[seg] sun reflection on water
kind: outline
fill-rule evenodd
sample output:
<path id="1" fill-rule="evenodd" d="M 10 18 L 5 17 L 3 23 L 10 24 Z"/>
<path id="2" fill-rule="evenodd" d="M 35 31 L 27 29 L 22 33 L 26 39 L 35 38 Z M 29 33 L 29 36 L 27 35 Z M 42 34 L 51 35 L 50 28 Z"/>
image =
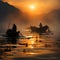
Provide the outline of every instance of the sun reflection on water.
<path id="1" fill-rule="evenodd" d="M 50 49 L 50 48 L 54 49 L 54 47 L 45 47 L 45 43 L 46 45 L 47 43 L 51 45 L 52 45 L 52 41 L 54 44 L 54 40 L 53 39 L 45 38 L 47 39 L 43 38 L 36 37 L 37 35 L 36 36 L 32 36 L 32 38 L 28 39 L 21 39 L 17 42 L 22 43 L 20 45 L 18 44 L 16 45 L 15 43 L 16 48 L 13 48 L 13 50 L 9 52 L 5 52 L 6 57 L 7 57 L 11 58 L 9 57 L 13 58 L 18 57 L 16 58 L 21 57 L 30 57 L 33 56 L 31 57 L 38 55 L 49 54 L 47 53 L 51 54 L 49 53 L 55 53 L 51 50 Z M 10 55 L 10 56 L 6 56 L 9 55 Z M 27 43 L 27 47 L 26 45 Z M 11 44 L 10 46 L 12 46 Z M 30 35 L 30 37 L 31 37 L 31 36 Z M 13 52 L 14 52 L 14 53 L 13 54 Z M 11 56 L 11 55 L 12 55 L 13 56 Z M 4 56 L 4 58 L 5 58 L 5 57 Z"/>

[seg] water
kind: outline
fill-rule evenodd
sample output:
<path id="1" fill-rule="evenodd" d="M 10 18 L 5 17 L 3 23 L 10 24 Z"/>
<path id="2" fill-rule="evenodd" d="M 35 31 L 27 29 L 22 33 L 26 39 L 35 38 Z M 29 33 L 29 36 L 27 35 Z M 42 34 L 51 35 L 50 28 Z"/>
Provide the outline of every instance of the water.
<path id="1" fill-rule="evenodd" d="M 20 39 L 17 41 L 17 44 L 8 44 L 6 43 L 6 38 L 0 38 L 0 60 L 20 60 L 21 59 L 21 60 L 60 60 L 60 48 L 59 47 L 60 47 L 59 40 L 55 40 L 53 37 L 48 37 L 48 36 L 42 36 L 36 40 L 36 38 L 35 37 L 30 39 Z M 6 48 L 8 49 L 7 51 Z M 26 45 L 26 43 L 28 44 Z M 10 50 L 12 50 L 10 51 Z M 2 43 L 2 44 L 1 44 Z M 8 47 L 7 47 L 8 46 Z M 8 50 L 9 50 L 9 51 Z"/>

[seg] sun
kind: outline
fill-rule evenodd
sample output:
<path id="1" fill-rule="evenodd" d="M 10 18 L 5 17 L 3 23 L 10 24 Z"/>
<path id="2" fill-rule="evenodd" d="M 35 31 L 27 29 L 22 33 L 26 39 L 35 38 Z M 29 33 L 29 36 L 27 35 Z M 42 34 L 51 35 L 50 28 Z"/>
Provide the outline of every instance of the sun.
<path id="1" fill-rule="evenodd" d="M 31 10 L 35 10 L 36 8 L 36 6 L 34 5 L 29 5 L 29 9 Z"/>
<path id="2" fill-rule="evenodd" d="M 39 11 L 39 7 L 37 6 L 40 6 L 36 3 L 26 3 L 22 8 L 23 12 L 24 12 L 30 16 L 30 15 L 33 16 L 34 14 L 34 16 L 40 13 L 37 11 Z"/>

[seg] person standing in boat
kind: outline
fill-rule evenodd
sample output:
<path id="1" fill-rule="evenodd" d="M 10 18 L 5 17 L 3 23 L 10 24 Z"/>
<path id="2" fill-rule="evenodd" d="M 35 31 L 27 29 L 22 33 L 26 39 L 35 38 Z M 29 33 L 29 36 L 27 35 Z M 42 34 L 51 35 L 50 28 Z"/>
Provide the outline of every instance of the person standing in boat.
<path id="1" fill-rule="evenodd" d="M 12 29 L 8 29 L 6 33 L 7 38 L 8 36 L 8 41 L 9 43 L 13 43 L 13 44 L 17 43 L 17 40 L 16 40 L 19 36 L 20 31 L 17 31 L 17 27 L 14 23 Z"/>

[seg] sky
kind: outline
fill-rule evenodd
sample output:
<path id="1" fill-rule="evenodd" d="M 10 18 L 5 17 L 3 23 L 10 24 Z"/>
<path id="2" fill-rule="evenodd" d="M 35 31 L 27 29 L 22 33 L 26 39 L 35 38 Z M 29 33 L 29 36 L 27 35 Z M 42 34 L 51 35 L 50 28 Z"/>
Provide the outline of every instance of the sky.
<path id="1" fill-rule="evenodd" d="M 60 0 L 1 0 L 10 4 L 11 5 L 15 7 L 18 9 L 23 13 L 22 15 L 25 17 L 22 17 L 23 18 L 22 21 L 23 21 L 23 24 L 25 24 L 25 25 L 23 25 L 23 27 L 22 28 L 20 28 L 20 26 L 21 25 L 20 22 L 21 22 L 21 20 L 20 19 L 18 20 L 18 19 L 12 19 L 13 22 L 12 23 L 15 23 L 14 21 L 16 21 L 16 24 L 17 24 L 19 30 L 20 29 L 22 31 L 24 27 L 30 26 L 30 25 L 38 26 L 41 21 L 43 24 L 45 24 L 45 25 L 48 24 L 49 26 L 52 27 L 51 29 L 55 30 L 55 33 L 57 31 L 58 28 L 57 27 L 58 26 L 58 23 L 59 21 L 57 21 L 57 17 L 55 17 L 56 13 L 53 14 L 52 13 L 50 14 L 50 12 L 57 9 L 60 9 L 60 7 L 59 7 L 60 5 L 59 4 L 60 4 Z M 43 20 L 43 19 L 41 19 L 41 17 L 46 15 L 46 18 L 47 20 Z M 26 20 L 28 20 L 29 22 L 28 24 L 25 24 Z M 47 20 L 49 21 L 47 22 Z M 30 23 L 30 25 L 28 25 Z M 55 29 L 53 27 L 55 27 Z M 49 16 L 47 17 L 47 16 Z M 36 21 L 36 20 L 38 20 Z M 18 15 L 17 15 L 18 16 Z M 45 17 L 44 18 L 45 18 Z M 49 20 L 48 19 L 49 19 Z M 59 19 L 58 19 L 59 20 Z M 13 20 L 14 20 L 14 21 Z M 51 22 L 50 22 L 51 21 Z M 27 26 L 26 25 L 27 25 Z M 21 29 L 22 29 L 22 30 Z"/>
<path id="2" fill-rule="evenodd" d="M 3 0 L 4 2 L 8 2 L 10 4 L 15 6 L 24 12 L 27 12 L 25 13 L 32 15 L 29 13 L 33 13 L 34 15 L 36 14 L 40 14 L 45 13 L 51 10 L 52 9 L 60 8 L 58 6 L 60 0 Z M 29 7 L 30 5 L 34 5 L 35 6 L 35 10 L 31 10 Z M 33 12 L 33 11 L 34 11 L 35 12 Z"/>

